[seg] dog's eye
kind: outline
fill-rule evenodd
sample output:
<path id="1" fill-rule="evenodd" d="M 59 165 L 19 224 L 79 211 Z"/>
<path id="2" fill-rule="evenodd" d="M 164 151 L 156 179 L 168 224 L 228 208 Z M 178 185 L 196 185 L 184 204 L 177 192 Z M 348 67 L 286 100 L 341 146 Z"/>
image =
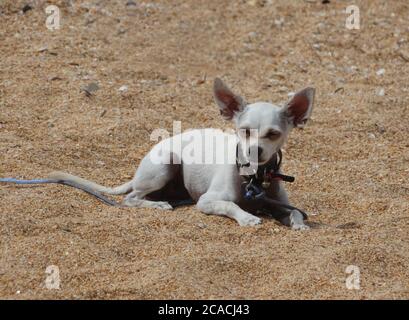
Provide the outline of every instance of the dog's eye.
<path id="1" fill-rule="evenodd" d="M 277 139 L 279 137 L 281 133 L 277 131 L 273 130 L 270 130 L 266 135 L 265 137 L 272 140 Z"/>

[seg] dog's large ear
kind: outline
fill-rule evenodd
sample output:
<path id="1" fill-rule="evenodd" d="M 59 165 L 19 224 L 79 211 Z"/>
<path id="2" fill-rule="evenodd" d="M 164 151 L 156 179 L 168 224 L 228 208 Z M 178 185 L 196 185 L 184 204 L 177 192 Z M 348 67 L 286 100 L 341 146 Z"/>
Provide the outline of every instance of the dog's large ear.
<path id="1" fill-rule="evenodd" d="M 315 92 L 315 89 L 308 87 L 296 93 L 284 107 L 283 111 L 291 124 L 295 127 L 303 127 L 306 123 L 310 116 L 312 112 Z"/>
<path id="2" fill-rule="evenodd" d="M 221 114 L 225 119 L 230 120 L 233 118 L 236 113 L 240 113 L 244 108 L 246 104 L 243 98 L 235 94 L 225 85 L 221 79 L 217 78 L 214 81 L 213 92 L 215 101 L 219 107 Z"/>

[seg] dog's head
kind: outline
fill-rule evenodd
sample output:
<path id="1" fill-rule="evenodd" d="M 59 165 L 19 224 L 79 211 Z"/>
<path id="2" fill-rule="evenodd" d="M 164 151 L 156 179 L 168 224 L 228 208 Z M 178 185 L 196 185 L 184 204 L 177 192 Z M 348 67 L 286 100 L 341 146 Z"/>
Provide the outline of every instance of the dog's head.
<path id="1" fill-rule="evenodd" d="M 264 102 L 259 102 L 247 104 L 243 98 L 235 94 L 217 77 L 214 82 L 214 97 L 222 115 L 226 119 L 234 121 L 242 150 L 243 149 L 245 158 L 251 163 L 263 164 L 269 161 L 272 157 L 284 144 L 292 128 L 297 127 L 303 127 L 310 116 L 312 111 L 315 89 L 313 88 L 306 88 L 294 94 L 292 98 L 284 106 L 279 106 Z"/>

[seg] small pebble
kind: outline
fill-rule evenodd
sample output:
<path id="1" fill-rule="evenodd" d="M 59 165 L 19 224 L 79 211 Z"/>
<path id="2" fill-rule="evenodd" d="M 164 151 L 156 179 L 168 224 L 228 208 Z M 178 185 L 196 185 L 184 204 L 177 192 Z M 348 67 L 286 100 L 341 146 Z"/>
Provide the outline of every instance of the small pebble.
<path id="1" fill-rule="evenodd" d="M 25 13 L 28 11 L 32 10 L 33 9 L 31 5 L 27 4 L 22 8 L 22 12 Z"/>
<path id="2" fill-rule="evenodd" d="M 380 88 L 377 93 L 378 96 L 384 96 L 385 95 L 385 91 L 384 88 Z"/>
<path id="3" fill-rule="evenodd" d="M 127 0 L 126 6 L 137 6 L 137 5 L 134 1 L 130 0 L 128 2 Z"/>
<path id="4" fill-rule="evenodd" d="M 48 46 L 45 46 L 41 47 L 38 49 L 37 48 L 37 52 L 44 52 L 48 50 Z"/>
<path id="5" fill-rule="evenodd" d="M 376 74 L 379 76 L 381 76 L 385 74 L 385 69 L 382 68 L 378 70 L 377 69 Z"/>
<path id="6" fill-rule="evenodd" d="M 399 54 L 402 59 L 407 62 L 409 62 L 409 52 L 401 51 L 400 50 Z"/>
<path id="7" fill-rule="evenodd" d="M 385 127 L 381 125 L 376 123 L 375 126 L 377 128 L 378 132 L 382 134 L 386 132 L 386 131 Z"/>
<path id="8" fill-rule="evenodd" d="M 274 20 L 274 24 L 278 27 L 282 27 L 284 23 L 284 18 L 279 18 L 281 19 L 276 19 Z"/>
<path id="9" fill-rule="evenodd" d="M 127 92 L 128 90 L 128 86 L 126 85 L 121 86 L 118 90 L 118 91 L 123 92 Z"/>
<path id="10" fill-rule="evenodd" d="M 91 96 L 93 92 L 97 91 L 98 89 L 99 91 L 99 87 L 97 83 L 93 82 L 86 86 L 81 89 L 86 93 L 87 96 Z"/>

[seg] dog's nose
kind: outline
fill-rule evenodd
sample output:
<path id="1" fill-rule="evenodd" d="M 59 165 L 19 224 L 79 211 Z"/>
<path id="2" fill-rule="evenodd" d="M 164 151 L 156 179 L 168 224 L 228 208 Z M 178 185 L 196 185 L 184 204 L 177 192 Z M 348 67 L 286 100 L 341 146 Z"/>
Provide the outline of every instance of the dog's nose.
<path id="1" fill-rule="evenodd" d="M 258 157 L 260 158 L 262 154 L 263 150 L 261 147 L 258 147 Z"/>
<path id="2" fill-rule="evenodd" d="M 262 148 L 256 145 L 252 145 L 254 146 L 250 146 L 249 151 L 249 158 L 253 159 L 251 160 L 254 161 L 260 161 L 260 158 L 262 154 L 263 150 Z M 257 156 L 257 160 L 256 158 Z"/>

